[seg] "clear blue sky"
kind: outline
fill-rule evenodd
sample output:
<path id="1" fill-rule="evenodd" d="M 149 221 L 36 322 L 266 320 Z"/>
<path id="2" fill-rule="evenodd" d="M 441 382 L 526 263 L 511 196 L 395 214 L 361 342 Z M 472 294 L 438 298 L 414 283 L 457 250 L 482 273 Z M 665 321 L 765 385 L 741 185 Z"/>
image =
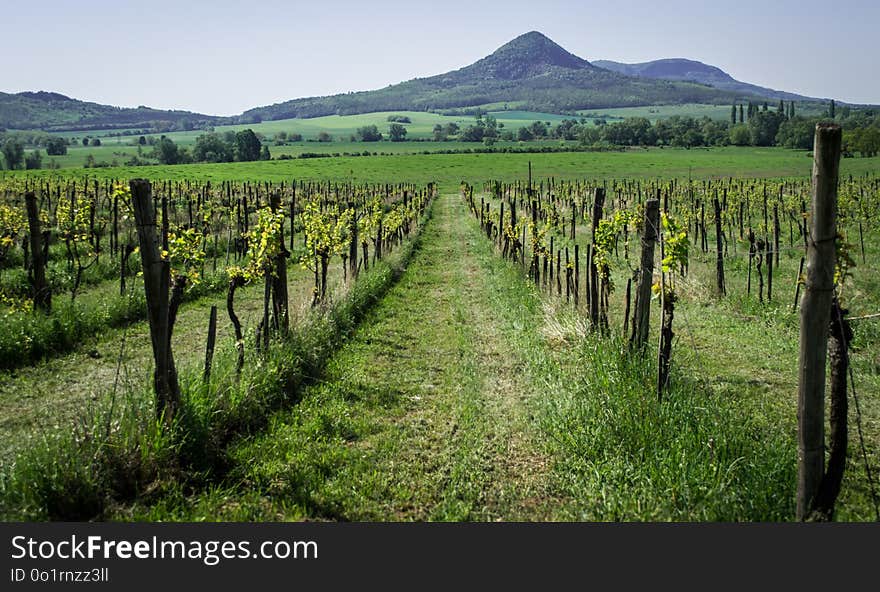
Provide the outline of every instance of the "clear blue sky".
<path id="1" fill-rule="evenodd" d="M 863 103 L 880 103 L 880 70 L 876 37 L 880 18 L 880 0 L 782 0 L 706 2 L 675 0 L 642 0 L 610 2 L 539 0 L 436 0 L 429 2 L 382 0 L 348 1 L 206 0 L 43 0 L 39 2 L 5 2 L 0 15 L 0 55 L 5 56 L 0 82 L 1 91 L 52 90 L 78 98 L 116 105 L 184 109 L 222 115 L 238 114 L 246 109 L 293 98 L 378 88 L 408 79 L 436 74 L 467 65 L 520 34 L 537 29 L 570 51 L 588 60 L 607 59 L 629 62 L 682 56 L 719 66 L 739 80 L 807 95 Z"/>

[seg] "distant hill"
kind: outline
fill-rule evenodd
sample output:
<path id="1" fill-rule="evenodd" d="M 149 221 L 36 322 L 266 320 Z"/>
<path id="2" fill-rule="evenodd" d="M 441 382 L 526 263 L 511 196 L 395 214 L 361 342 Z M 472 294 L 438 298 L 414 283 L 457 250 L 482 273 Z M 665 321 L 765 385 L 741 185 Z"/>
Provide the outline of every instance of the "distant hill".
<path id="1" fill-rule="evenodd" d="M 488 56 L 458 70 L 426 78 L 419 78 L 377 90 L 292 100 L 247 111 L 239 118 L 241 122 L 354 114 L 382 111 L 459 109 L 495 103 L 514 103 L 523 110 L 563 113 L 584 109 L 669 104 L 697 103 L 724 104 L 752 96 L 751 92 L 715 88 L 692 82 L 680 82 L 628 76 L 597 67 L 585 60 L 570 53 L 539 32 L 533 31 L 517 37 Z"/>
<path id="2" fill-rule="evenodd" d="M 163 131 L 173 129 L 198 128 L 223 121 L 223 118 L 183 111 L 170 111 L 153 109 L 148 107 L 122 108 L 81 101 L 57 93 L 41 91 L 12 94 L 0 92 L 0 128 L 21 129 L 42 129 L 48 131 L 64 131 L 132 127 Z"/>
<path id="3" fill-rule="evenodd" d="M 642 63 L 628 64 L 605 60 L 595 60 L 592 65 L 620 74 L 655 80 L 690 81 L 711 86 L 720 90 L 778 100 L 782 99 L 787 101 L 820 100 L 792 93 L 771 89 L 739 81 L 717 67 L 693 60 L 674 58 L 672 59 L 663 59 Z"/>
<path id="4" fill-rule="evenodd" d="M 624 64 L 608 61 L 589 62 L 569 52 L 539 32 L 532 31 L 514 39 L 487 56 L 464 68 L 425 78 L 418 78 L 376 90 L 296 99 L 248 110 L 238 117 L 224 118 L 183 111 L 166 111 L 146 107 L 122 108 L 81 101 L 56 93 L 42 91 L 10 94 L 0 92 L 0 128 L 58 131 L 135 128 L 163 131 L 194 129 L 229 123 L 256 123 L 261 121 L 391 111 L 418 111 L 461 112 L 484 106 L 571 115 L 580 110 L 694 103 L 719 104 L 769 99 L 818 100 L 737 81 L 718 68 L 695 61 L 680 59 L 659 60 L 642 64 Z"/>

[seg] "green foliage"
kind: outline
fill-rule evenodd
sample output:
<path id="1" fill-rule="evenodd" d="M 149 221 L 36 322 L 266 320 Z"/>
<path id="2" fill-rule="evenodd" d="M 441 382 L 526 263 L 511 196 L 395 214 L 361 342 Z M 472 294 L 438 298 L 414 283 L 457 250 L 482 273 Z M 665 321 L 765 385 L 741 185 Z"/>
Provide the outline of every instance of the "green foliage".
<path id="1" fill-rule="evenodd" d="M 193 160 L 197 162 L 233 162 L 235 155 L 235 146 L 227 141 L 221 136 L 215 133 L 209 133 L 198 136 L 192 150 Z"/>
<path id="2" fill-rule="evenodd" d="M 688 264 L 689 245 L 689 241 L 686 227 L 684 228 L 672 217 L 663 211 L 661 218 L 661 223 L 664 240 L 664 245 L 665 255 L 661 263 L 663 271 L 668 273 Z"/>
<path id="3" fill-rule="evenodd" d="M 67 141 L 63 138 L 58 136 L 54 136 L 47 141 L 46 146 L 46 153 L 52 156 L 63 155 L 67 154 Z"/>
<path id="4" fill-rule="evenodd" d="M 2 152 L 5 162 L 6 168 L 10 170 L 21 168 L 24 162 L 24 146 L 19 142 L 12 139 L 7 139 L 2 146 Z"/>
<path id="5" fill-rule="evenodd" d="M 186 155 L 185 151 L 181 149 L 168 137 L 162 136 L 155 146 L 154 151 L 154 157 L 162 164 L 171 165 L 180 164 L 186 162 Z"/>
<path id="6" fill-rule="evenodd" d="M 785 115 L 781 113 L 771 111 L 766 110 L 756 111 L 749 119 L 748 126 L 751 137 L 751 144 L 757 146 L 770 146 L 774 145 L 780 126 L 785 120 Z"/>
<path id="7" fill-rule="evenodd" d="M 235 160 L 244 162 L 260 160 L 261 150 L 262 145 L 260 140 L 252 129 L 245 129 L 235 134 Z"/>
<path id="8" fill-rule="evenodd" d="M 603 281 L 613 290 L 613 285 L 611 274 L 612 255 L 619 236 L 625 226 L 635 227 L 639 223 L 640 217 L 637 211 L 618 209 L 611 216 L 601 219 L 596 230 L 595 239 L 593 246 L 593 260 Z"/>
<path id="9" fill-rule="evenodd" d="M 392 142 L 396 142 L 405 141 L 407 133 L 407 129 L 402 125 L 398 123 L 392 123 L 389 128 L 389 137 Z"/>
<path id="10" fill-rule="evenodd" d="M 748 146 L 751 142 L 751 134 L 747 125 L 740 123 L 730 128 L 729 133 L 729 139 L 730 143 L 736 146 Z"/>
<path id="11" fill-rule="evenodd" d="M 35 150 L 25 155 L 25 169 L 29 170 L 33 170 L 42 168 L 42 156 L 40 150 Z"/>
<path id="12" fill-rule="evenodd" d="M 200 270 L 205 258 L 203 247 L 205 237 L 202 233 L 194 228 L 181 228 L 168 233 L 168 252 L 162 255 L 170 261 L 172 277 L 181 276 L 187 278 L 187 286 L 193 286 L 200 282 Z"/>
<path id="13" fill-rule="evenodd" d="M 356 133 L 358 140 L 365 142 L 374 142 L 382 140 L 383 136 L 376 125 L 369 125 L 358 128 Z"/>
<path id="14" fill-rule="evenodd" d="M 811 119 L 799 117 L 792 117 L 781 123 L 775 139 L 777 145 L 795 149 L 812 150 L 815 133 L 815 126 L 819 119 Z"/>

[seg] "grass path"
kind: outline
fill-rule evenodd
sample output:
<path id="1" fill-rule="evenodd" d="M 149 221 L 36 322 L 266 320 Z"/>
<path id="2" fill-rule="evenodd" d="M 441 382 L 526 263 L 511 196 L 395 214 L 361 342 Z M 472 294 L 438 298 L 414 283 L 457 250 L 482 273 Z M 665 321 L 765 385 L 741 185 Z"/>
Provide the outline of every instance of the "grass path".
<path id="1" fill-rule="evenodd" d="M 532 418 L 537 391 L 531 383 L 526 358 L 531 347 L 540 347 L 535 318 L 541 311 L 536 297 L 514 268 L 497 257 L 458 197 L 447 194 L 434 205 L 433 219 L 423 232 L 422 245 L 402 278 L 365 321 L 355 336 L 330 362 L 323 381 L 310 389 L 295 408 L 278 414 L 265 434 L 237 446 L 233 453 L 237 465 L 225 487 L 191 498 L 170 496 L 154 507 L 135 511 L 135 515 L 149 518 L 403 520 L 552 520 L 554 503 L 550 465 Z"/>

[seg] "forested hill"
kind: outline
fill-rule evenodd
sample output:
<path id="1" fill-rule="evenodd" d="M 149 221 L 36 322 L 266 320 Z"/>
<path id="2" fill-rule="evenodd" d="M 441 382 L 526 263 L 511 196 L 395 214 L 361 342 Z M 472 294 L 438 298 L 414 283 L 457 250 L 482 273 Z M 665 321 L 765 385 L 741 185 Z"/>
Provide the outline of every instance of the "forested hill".
<path id="1" fill-rule="evenodd" d="M 122 108 L 77 100 L 58 93 L 40 91 L 11 94 L 0 92 L 0 128 L 17 129 L 41 129 L 49 131 L 59 131 L 89 129 L 106 129 L 127 127 L 148 129 L 156 131 L 169 131 L 181 129 L 194 129 L 221 122 L 223 118 L 183 111 L 170 111 L 153 109 L 148 107 Z"/>
<path id="2" fill-rule="evenodd" d="M 515 103 L 518 109 L 562 113 L 583 109 L 660 104 L 702 103 L 727 104 L 739 99 L 754 98 L 751 94 L 718 89 L 701 84 L 631 77 L 597 67 L 567 51 L 539 32 L 532 31 L 516 38 L 485 58 L 458 70 L 426 78 L 415 79 L 376 90 L 329 96 L 297 99 L 246 111 L 241 117 L 242 122 L 313 117 L 336 114 L 345 115 L 380 111 L 457 109 L 497 103 Z"/>
<path id="3" fill-rule="evenodd" d="M 649 62 L 629 64 L 605 60 L 595 60 L 594 65 L 620 74 L 656 80 L 687 81 L 708 85 L 721 90 L 754 95 L 770 99 L 791 101 L 812 100 L 819 100 L 792 93 L 776 90 L 738 81 L 718 67 L 687 59 L 675 58 L 655 60 Z"/>

